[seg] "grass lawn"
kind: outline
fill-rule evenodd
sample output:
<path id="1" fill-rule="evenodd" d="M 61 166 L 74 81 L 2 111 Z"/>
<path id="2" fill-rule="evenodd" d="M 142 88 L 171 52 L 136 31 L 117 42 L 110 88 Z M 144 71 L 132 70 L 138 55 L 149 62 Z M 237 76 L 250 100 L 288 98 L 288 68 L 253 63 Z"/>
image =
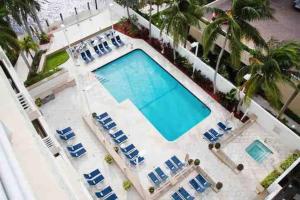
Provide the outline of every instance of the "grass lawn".
<path id="1" fill-rule="evenodd" d="M 29 74 L 26 81 L 24 82 L 25 86 L 29 86 L 42 80 L 48 77 L 61 70 L 62 69 L 58 67 L 65 62 L 69 59 L 69 55 L 68 54 L 65 50 L 61 50 L 63 51 L 60 51 L 50 55 L 51 56 L 47 56 L 44 66 L 43 71 L 39 73 L 35 74 Z"/>

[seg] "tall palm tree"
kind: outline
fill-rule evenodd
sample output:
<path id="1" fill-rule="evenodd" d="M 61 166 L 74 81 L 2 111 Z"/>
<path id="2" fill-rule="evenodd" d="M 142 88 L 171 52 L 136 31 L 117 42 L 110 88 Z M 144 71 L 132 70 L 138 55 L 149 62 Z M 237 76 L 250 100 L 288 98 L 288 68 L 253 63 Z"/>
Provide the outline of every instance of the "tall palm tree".
<path id="1" fill-rule="evenodd" d="M 28 55 L 29 54 L 32 59 L 34 58 L 31 52 L 31 50 L 35 52 L 39 51 L 38 50 L 38 45 L 34 42 L 30 36 L 27 36 L 25 37 L 21 40 L 19 42 L 21 49 L 21 50 L 26 51 L 24 52 Z"/>
<path id="2" fill-rule="evenodd" d="M 208 12 L 213 12 L 216 16 L 215 20 L 205 27 L 202 37 L 202 42 L 204 50 L 204 56 L 207 56 L 209 51 L 213 46 L 218 36 L 222 31 L 222 28 L 225 28 L 225 38 L 221 48 L 222 48 L 218 57 L 215 69 L 214 80 L 214 94 L 217 90 L 216 87 L 216 83 L 217 75 L 220 64 L 220 62 L 227 44 L 229 41 L 229 47 L 231 52 L 230 56 L 232 65 L 238 68 L 240 64 L 241 52 L 246 46 L 242 44 L 241 40 L 245 39 L 248 41 L 252 41 L 256 46 L 261 47 L 267 46 L 265 42 L 256 28 L 251 25 L 250 22 L 260 20 L 273 19 L 272 12 L 274 11 L 270 7 L 269 0 L 232 0 L 232 4 L 229 10 L 224 11 L 218 8 L 207 8 Z"/>
<path id="3" fill-rule="evenodd" d="M 250 78 L 242 84 L 241 89 L 245 94 L 244 102 L 248 102 L 259 90 L 263 91 L 266 97 L 270 104 L 276 108 L 279 108 L 281 104 L 281 94 L 279 89 L 277 83 L 282 81 L 290 84 L 294 85 L 289 76 L 286 71 L 285 73 L 286 68 L 295 67 L 299 69 L 300 63 L 300 43 L 292 42 L 285 42 L 287 43 L 282 43 L 275 47 L 271 46 L 264 51 L 252 51 L 253 56 L 250 60 L 250 65 L 241 68 L 238 73 L 238 81 L 241 82 L 243 78 L 246 74 L 250 74 Z M 287 105 L 283 106 L 287 108 Z M 288 101 L 286 104 L 291 102 Z"/>
<path id="4" fill-rule="evenodd" d="M 163 22 L 161 28 L 161 34 L 164 30 L 173 37 L 174 59 L 174 61 L 176 57 L 175 50 L 179 43 L 186 43 L 187 37 L 189 33 L 190 26 L 196 26 L 200 29 L 199 20 L 203 15 L 203 7 L 202 7 L 204 3 L 200 0 L 175 0 L 170 3 L 168 7 L 163 13 Z"/>

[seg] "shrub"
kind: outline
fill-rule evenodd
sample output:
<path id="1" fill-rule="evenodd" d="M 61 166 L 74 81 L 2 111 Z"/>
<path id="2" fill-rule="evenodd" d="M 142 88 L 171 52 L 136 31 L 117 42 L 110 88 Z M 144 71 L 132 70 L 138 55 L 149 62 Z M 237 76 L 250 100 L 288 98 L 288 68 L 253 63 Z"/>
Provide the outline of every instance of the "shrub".
<path id="1" fill-rule="evenodd" d="M 150 194 L 154 193 L 155 189 L 154 187 L 149 187 L 148 191 L 149 191 Z"/>
<path id="2" fill-rule="evenodd" d="M 217 182 L 216 185 L 216 187 L 219 191 L 223 186 L 223 184 L 221 182 Z"/>
<path id="3" fill-rule="evenodd" d="M 42 33 L 39 35 L 40 45 L 46 44 L 50 42 L 50 38 L 47 34 L 43 33 Z"/>
<path id="4" fill-rule="evenodd" d="M 200 165 L 200 160 L 199 159 L 195 159 L 194 162 L 195 167 L 196 166 Z"/>
<path id="5" fill-rule="evenodd" d="M 300 152 L 296 152 L 290 155 L 289 157 L 280 164 L 280 169 L 281 167 L 284 171 L 285 170 L 291 166 L 300 156 Z"/>
<path id="6" fill-rule="evenodd" d="M 208 146 L 209 149 L 212 150 L 214 146 L 214 144 L 210 143 Z"/>
<path id="7" fill-rule="evenodd" d="M 36 106 L 41 107 L 42 105 L 42 103 L 41 98 L 37 98 L 35 101 Z"/>
<path id="8" fill-rule="evenodd" d="M 108 164 L 112 164 L 114 161 L 113 157 L 112 156 L 108 154 L 108 155 L 105 156 L 105 160 Z"/>
<path id="9" fill-rule="evenodd" d="M 276 170 L 273 171 L 268 175 L 261 181 L 261 185 L 265 188 L 267 188 L 281 175 L 280 172 L 279 172 Z"/>
<path id="10" fill-rule="evenodd" d="M 220 143 L 215 143 L 215 145 L 214 145 L 216 149 L 220 149 L 221 145 Z"/>
<path id="11" fill-rule="evenodd" d="M 188 162 L 189 166 L 190 165 L 193 163 L 193 159 L 189 159 Z"/>
<path id="12" fill-rule="evenodd" d="M 240 171 L 242 171 L 244 168 L 243 164 L 238 164 L 237 166 L 237 170 Z"/>
<path id="13" fill-rule="evenodd" d="M 132 186 L 132 183 L 128 180 L 127 180 L 123 182 L 123 186 L 124 190 L 128 191 Z"/>

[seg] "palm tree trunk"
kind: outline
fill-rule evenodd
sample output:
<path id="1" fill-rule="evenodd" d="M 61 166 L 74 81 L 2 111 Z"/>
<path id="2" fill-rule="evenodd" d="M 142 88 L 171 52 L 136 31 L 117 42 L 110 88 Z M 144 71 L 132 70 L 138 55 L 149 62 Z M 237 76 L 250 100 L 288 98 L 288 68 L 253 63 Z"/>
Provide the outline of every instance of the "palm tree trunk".
<path id="1" fill-rule="evenodd" d="M 22 10 L 21 12 L 22 20 L 26 30 L 27 33 L 33 40 L 33 36 L 28 24 L 26 15 L 25 14 Z"/>
<path id="2" fill-rule="evenodd" d="M 32 11 L 34 15 L 35 20 L 37 24 L 41 34 L 44 33 L 43 29 L 38 16 L 35 8 L 32 8 Z"/>
<path id="3" fill-rule="evenodd" d="M 299 89 L 296 87 L 294 91 L 287 101 L 285 103 L 279 112 L 277 116 L 277 119 L 280 119 L 282 115 L 285 111 L 289 105 L 294 99 L 298 94 L 299 93 Z"/>
<path id="4" fill-rule="evenodd" d="M 20 52 L 22 58 L 24 61 L 29 70 L 30 73 L 33 73 L 33 71 L 25 55 L 23 51 Z"/>
<path id="5" fill-rule="evenodd" d="M 159 6 L 161 5 L 157 4 L 157 12 L 158 16 L 160 11 L 159 10 Z"/>
<path id="6" fill-rule="evenodd" d="M 187 33 L 184 44 L 184 48 L 186 48 L 187 40 L 187 38 L 189 34 L 190 26 L 188 26 L 187 31 L 186 35 Z"/>
<path id="7" fill-rule="evenodd" d="M 175 64 L 176 56 L 176 48 L 174 43 L 173 46 L 173 56 L 174 62 Z"/>
<path id="8" fill-rule="evenodd" d="M 32 59 L 32 61 L 34 57 L 30 51 L 30 49 L 28 52 L 30 56 Z"/>
<path id="9" fill-rule="evenodd" d="M 131 22 L 131 19 L 129 11 L 129 7 L 130 6 L 126 5 L 127 14 L 128 16 L 128 18 Z"/>
<path id="10" fill-rule="evenodd" d="M 220 53 L 217 60 L 215 71 L 214 76 L 214 80 L 213 84 L 214 88 L 214 94 L 216 94 L 217 90 L 216 84 L 218 71 L 220 64 L 221 59 L 224 53 L 225 48 L 227 43 L 229 30 L 227 30 L 224 42 L 223 41 L 223 45 Z"/>
<path id="11" fill-rule="evenodd" d="M 151 23 L 152 19 L 152 0 L 148 1 L 150 2 L 149 18 L 149 38 L 151 38 L 151 29 L 152 21 Z"/>

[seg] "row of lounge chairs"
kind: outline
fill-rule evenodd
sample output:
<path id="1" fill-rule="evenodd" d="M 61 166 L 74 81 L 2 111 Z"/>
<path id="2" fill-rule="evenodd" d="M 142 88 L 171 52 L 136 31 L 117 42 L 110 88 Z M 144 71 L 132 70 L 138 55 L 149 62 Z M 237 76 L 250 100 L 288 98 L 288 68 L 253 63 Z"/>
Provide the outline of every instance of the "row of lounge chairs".
<path id="1" fill-rule="evenodd" d="M 219 140 L 220 136 L 221 137 L 226 133 L 228 133 L 231 129 L 232 131 L 232 127 L 227 126 L 223 123 L 222 122 L 218 122 L 217 124 L 219 128 L 220 131 L 222 131 L 222 132 L 218 132 L 218 131 L 212 128 L 208 131 L 203 134 L 204 138 L 208 140 L 208 141 L 213 143 Z"/>
<path id="2" fill-rule="evenodd" d="M 87 182 L 90 186 L 94 186 L 98 184 L 98 183 L 102 183 L 104 181 L 104 177 L 101 173 L 99 169 L 97 169 L 87 174 L 83 174 L 84 177 Z M 107 186 L 99 192 L 95 192 L 96 197 L 99 198 L 106 200 L 117 200 L 118 198 L 116 194 L 113 191 L 111 187 L 112 186 Z"/>
<path id="3" fill-rule="evenodd" d="M 91 54 L 90 50 L 86 50 L 86 51 L 80 53 L 80 54 L 82 58 L 85 62 L 86 64 L 94 60 L 94 58 Z"/>
<path id="4" fill-rule="evenodd" d="M 95 116 L 95 120 L 107 131 L 110 137 L 114 142 L 115 144 L 120 145 L 128 141 L 128 136 L 121 130 L 117 130 L 117 125 L 109 115 L 107 112 L 102 113 L 102 114 Z M 139 152 L 133 144 L 130 144 L 125 147 L 120 147 L 121 150 L 124 155 L 128 160 L 130 164 L 136 166 L 137 164 L 141 164 L 145 159 L 141 155 L 140 157 Z"/>
<path id="5" fill-rule="evenodd" d="M 155 170 L 149 173 L 148 176 L 150 180 L 153 184 L 154 186 L 159 187 L 159 185 L 168 179 L 168 177 L 163 171 L 160 167 L 156 167 Z M 180 171 L 184 166 L 184 165 L 179 159 L 176 155 L 175 155 L 168 159 L 169 160 L 165 161 L 166 167 L 170 170 L 171 174 L 172 175 L 173 175 Z"/>

